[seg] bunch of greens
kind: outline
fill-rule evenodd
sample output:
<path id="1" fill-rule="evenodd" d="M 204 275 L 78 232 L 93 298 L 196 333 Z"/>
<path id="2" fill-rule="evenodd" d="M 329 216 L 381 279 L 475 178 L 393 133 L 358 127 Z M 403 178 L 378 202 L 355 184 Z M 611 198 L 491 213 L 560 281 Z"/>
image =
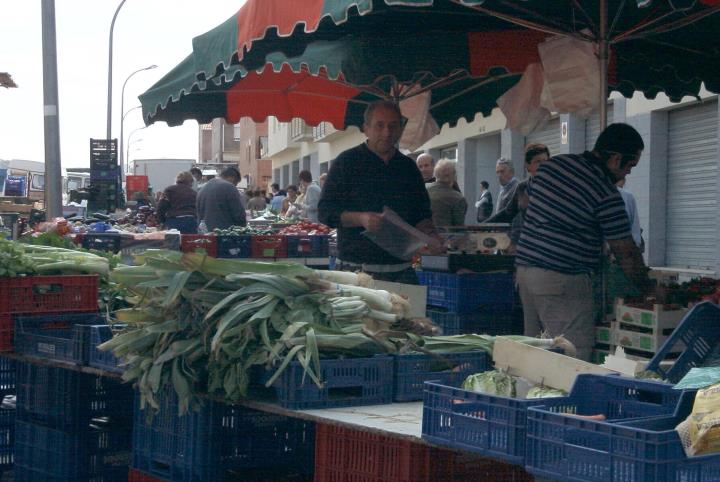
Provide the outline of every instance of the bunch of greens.
<path id="1" fill-rule="evenodd" d="M 26 255 L 25 250 L 21 245 L 15 242 L 4 240 L 0 240 L 0 277 L 13 277 L 32 274 L 36 272 L 36 265 L 32 258 Z"/>
<path id="2" fill-rule="evenodd" d="M 267 387 L 272 385 L 292 361 L 299 361 L 309 382 L 322 386 L 321 365 L 323 358 L 366 357 L 381 353 L 422 352 L 442 358 L 443 353 L 483 350 L 492 352 L 494 338 L 485 335 L 427 336 L 428 324 L 409 319 L 410 306 L 406 300 L 385 291 L 368 288 L 372 280 L 366 276 L 342 272 L 318 271 L 293 263 L 254 262 L 237 259 L 216 259 L 197 253 L 183 253 L 160 250 L 147 250 L 143 266 L 121 266 L 111 272 L 111 280 L 127 292 L 125 299 L 132 307 L 114 311 L 113 318 L 127 327 L 99 348 L 112 351 L 125 362 L 124 380 L 136 383 L 145 401 L 156 408 L 156 394 L 165 384 L 172 384 L 179 397 L 181 413 L 197 401 L 198 395 L 206 393 L 232 401 L 245 396 L 254 373 L 268 371 Z M 553 341 L 515 337 L 522 341 L 549 345 Z"/>

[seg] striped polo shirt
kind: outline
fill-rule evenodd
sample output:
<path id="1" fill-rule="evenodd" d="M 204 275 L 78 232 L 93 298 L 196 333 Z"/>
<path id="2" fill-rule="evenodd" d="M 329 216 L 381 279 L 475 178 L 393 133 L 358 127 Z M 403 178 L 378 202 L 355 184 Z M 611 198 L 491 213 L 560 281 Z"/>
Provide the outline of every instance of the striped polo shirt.
<path id="1" fill-rule="evenodd" d="M 589 151 L 579 155 L 558 155 L 542 164 L 534 178 L 527 212 L 516 255 L 516 264 L 542 268 L 568 274 L 591 273 L 599 264 L 603 240 L 612 240 L 631 237 L 630 226 L 623 200 L 609 175 Z"/>

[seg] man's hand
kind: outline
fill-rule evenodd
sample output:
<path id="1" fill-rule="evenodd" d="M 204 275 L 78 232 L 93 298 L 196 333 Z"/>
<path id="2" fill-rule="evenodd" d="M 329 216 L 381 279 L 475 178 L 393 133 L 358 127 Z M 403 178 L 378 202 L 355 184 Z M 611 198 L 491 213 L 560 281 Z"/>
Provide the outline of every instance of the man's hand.
<path id="1" fill-rule="evenodd" d="M 361 218 L 361 224 L 367 231 L 374 232 L 380 231 L 382 224 L 383 218 L 382 214 L 374 212 L 363 212 Z"/>

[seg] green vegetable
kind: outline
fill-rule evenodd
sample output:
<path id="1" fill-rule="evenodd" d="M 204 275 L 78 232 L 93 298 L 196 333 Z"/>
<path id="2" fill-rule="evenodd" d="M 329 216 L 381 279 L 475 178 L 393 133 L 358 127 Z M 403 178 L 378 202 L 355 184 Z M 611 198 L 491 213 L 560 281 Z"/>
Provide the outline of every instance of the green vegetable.
<path id="1" fill-rule="evenodd" d="M 496 395 L 508 397 L 515 397 L 516 393 L 516 381 L 514 377 L 506 373 L 494 370 L 468 376 L 462 384 L 462 389 L 490 395 Z"/>
<path id="2" fill-rule="evenodd" d="M 15 242 L 4 240 L 0 240 L 0 277 L 14 277 L 36 273 L 37 266 L 33 259 L 27 255 L 23 246 Z"/>
<path id="3" fill-rule="evenodd" d="M 529 399 L 549 398 L 556 397 L 562 397 L 567 396 L 567 392 L 561 390 L 548 387 L 541 385 L 536 385 L 531 388 L 528 392 L 526 398 Z"/>

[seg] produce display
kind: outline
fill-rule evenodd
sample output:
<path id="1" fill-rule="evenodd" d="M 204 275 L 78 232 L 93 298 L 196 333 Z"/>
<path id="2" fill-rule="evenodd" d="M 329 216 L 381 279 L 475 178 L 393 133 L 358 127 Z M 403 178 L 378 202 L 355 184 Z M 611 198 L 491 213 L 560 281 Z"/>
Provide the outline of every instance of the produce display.
<path id="1" fill-rule="evenodd" d="M 520 382 L 528 383 L 522 379 L 511 375 L 503 371 L 494 370 L 484 372 L 468 376 L 462 384 L 462 388 L 466 390 L 489 395 L 494 395 L 513 398 L 517 398 L 522 392 L 518 389 Z M 527 399 L 547 398 L 554 397 L 566 396 L 567 392 L 542 385 L 535 385 L 530 387 L 522 398 Z M 538 343 L 529 340 L 524 343 L 542 346 L 542 340 Z M 553 345 L 545 345 L 550 347 Z"/>
<path id="2" fill-rule="evenodd" d="M 217 228 L 212 232 L 216 235 L 232 236 L 253 235 L 265 235 L 272 234 L 276 231 L 274 229 L 266 227 L 252 226 L 233 226 L 223 229 Z"/>
<path id="3" fill-rule="evenodd" d="M 320 367 L 322 358 L 367 357 L 376 354 L 414 352 L 437 354 L 478 350 L 492 351 L 494 337 L 482 335 L 432 336 L 431 322 L 407 318 L 410 308 L 406 299 L 389 292 L 368 287 L 372 281 L 369 277 L 352 273 L 316 270 L 292 263 L 264 262 L 209 258 L 201 254 L 149 249 L 143 266 L 119 267 L 112 272 L 111 279 L 131 294 L 126 298 L 133 308 L 117 310 L 113 316 L 127 328 L 99 347 L 125 360 L 124 380 L 137 382 L 143 398 L 152 406 L 157 406 L 155 396 L 165 383 L 173 384 L 184 411 L 194 404 L 200 394 L 207 393 L 232 401 L 244 397 L 256 371 L 266 369 L 273 373 L 265 385 L 271 386 L 294 359 L 301 363 L 309 382 L 322 386 Z M 535 338 L 513 337 L 520 341 L 539 342 Z M 553 345 L 553 340 L 543 341 L 542 345 Z"/>
<path id="4" fill-rule="evenodd" d="M 319 235 L 329 235 L 331 232 L 331 228 L 322 224 L 308 221 L 303 221 L 283 228 L 277 233 L 283 235 L 297 235 L 308 236 Z"/>
<path id="5" fill-rule="evenodd" d="M 17 243 L 0 239 L 0 276 L 11 277 L 36 274 L 40 275 L 57 274 L 97 274 L 105 277 L 109 274 L 110 264 L 107 257 L 76 249 L 69 249 L 59 247 Z"/>

